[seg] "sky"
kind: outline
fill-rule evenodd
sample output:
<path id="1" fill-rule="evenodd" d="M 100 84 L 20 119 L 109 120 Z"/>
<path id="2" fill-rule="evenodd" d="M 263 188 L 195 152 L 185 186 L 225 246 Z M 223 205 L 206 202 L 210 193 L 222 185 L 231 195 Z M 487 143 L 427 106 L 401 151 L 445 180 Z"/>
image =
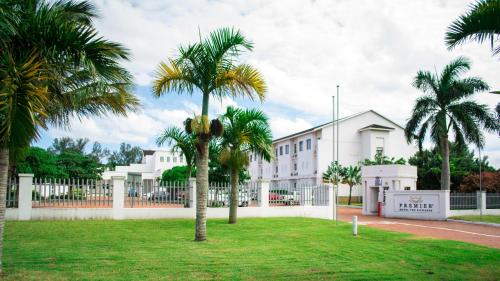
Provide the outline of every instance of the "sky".
<path id="1" fill-rule="evenodd" d="M 251 64 L 263 74 L 268 87 L 265 103 L 240 99 L 211 100 L 210 113 L 212 118 L 222 113 L 227 105 L 261 108 L 269 117 L 274 137 L 278 138 L 331 120 L 332 95 L 336 93 L 336 85 L 340 85 L 340 115 L 344 116 L 372 109 L 404 126 L 410 115 L 415 99 L 423 94 L 410 85 L 418 70 L 440 71 L 450 61 L 460 56 L 467 56 L 472 62 L 472 70 L 465 75 L 482 77 L 493 89 L 500 89 L 498 73 L 500 59 L 492 56 L 489 46 L 469 43 L 450 51 L 444 45 L 444 35 L 447 27 L 453 20 L 466 11 L 470 1 L 453 0 L 389 1 L 349 1 L 345 0 L 329 1 L 236 1 L 232 0 L 210 1 L 185 0 L 181 1 L 126 1 L 96 0 L 95 4 L 99 11 L 100 18 L 94 21 L 99 33 L 107 39 L 122 43 L 131 51 L 132 59 L 122 64 L 134 74 L 135 84 L 134 90 L 144 106 L 141 111 L 124 117 L 108 116 L 81 120 L 74 118 L 69 129 L 49 128 L 35 145 L 46 147 L 57 137 L 88 138 L 92 141 L 98 141 L 108 148 L 116 149 L 122 141 L 155 150 L 155 138 L 165 128 L 172 125 L 180 126 L 186 118 L 201 112 L 201 96 L 195 92 L 192 96 L 169 94 L 155 99 L 151 93 L 151 82 L 158 64 L 176 55 L 177 46 L 194 42 L 220 27 L 236 27 L 254 44 L 254 51 L 241 54 L 240 61 Z M 495 167 L 500 167 L 500 139 L 498 135 L 487 134 L 484 152 Z M 500 100 L 500 96 L 482 92 L 474 98 L 492 109 Z"/>

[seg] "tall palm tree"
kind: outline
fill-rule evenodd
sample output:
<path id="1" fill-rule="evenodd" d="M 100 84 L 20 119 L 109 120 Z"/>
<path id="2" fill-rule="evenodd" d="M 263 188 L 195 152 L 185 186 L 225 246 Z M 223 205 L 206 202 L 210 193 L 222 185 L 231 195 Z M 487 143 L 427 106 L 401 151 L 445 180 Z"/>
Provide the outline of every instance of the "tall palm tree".
<path id="1" fill-rule="evenodd" d="M 340 165 L 337 161 L 332 161 L 331 163 L 323 174 L 323 181 L 329 183 L 331 183 L 335 185 L 341 182 L 345 169 L 345 168 Z"/>
<path id="2" fill-rule="evenodd" d="M 254 45 L 249 41 L 237 30 L 229 28 L 222 28 L 210 33 L 208 37 L 196 43 L 179 47 L 177 58 L 169 59 L 168 63 L 161 63 L 157 71 L 156 79 L 153 86 L 153 94 L 158 97 L 166 93 L 172 92 L 192 94 L 196 91 L 202 95 L 202 114 L 193 119 L 186 120 L 186 128 L 188 132 L 194 132 L 197 136 L 196 176 L 197 194 L 196 228 L 195 241 L 206 241 L 206 215 L 208 184 L 208 145 L 211 137 L 220 135 L 223 130 L 216 120 L 209 122 L 208 114 L 209 102 L 210 97 L 221 98 L 227 96 L 245 96 L 251 99 L 258 98 L 262 101 L 265 96 L 266 86 L 261 74 L 254 68 L 247 64 L 236 64 L 237 57 L 245 50 L 251 51 Z"/>
<path id="3" fill-rule="evenodd" d="M 470 10 L 466 13 L 462 15 L 449 26 L 445 39 L 449 49 L 453 48 L 468 41 L 474 41 L 481 43 L 485 41 L 489 41 L 494 55 L 499 54 L 500 52 L 500 45 L 494 46 L 494 41 L 498 42 L 500 37 L 500 0 L 479 0 L 470 6 Z"/>
<path id="4" fill-rule="evenodd" d="M 351 205 L 352 192 L 352 188 L 353 186 L 361 183 L 361 168 L 358 166 L 350 166 L 345 168 L 343 173 L 342 176 L 342 183 L 347 184 L 349 187 L 349 192 L 348 205 Z"/>
<path id="5" fill-rule="evenodd" d="M 427 94 L 417 99 L 411 117 L 405 126 L 405 135 L 409 143 L 416 140 L 420 148 L 428 131 L 431 139 L 440 150 L 442 158 L 441 181 L 441 189 L 449 190 L 450 184 L 449 147 L 450 135 L 453 135 L 455 140 L 458 144 L 463 145 L 467 142 L 472 143 L 481 148 L 484 144 L 483 131 L 496 132 L 500 130 L 500 125 L 494 114 L 489 111 L 487 106 L 468 99 L 477 92 L 488 90 L 488 85 L 481 79 L 477 77 L 459 78 L 462 74 L 470 69 L 470 63 L 468 59 L 461 57 L 447 65 L 439 76 L 428 71 L 419 71 L 414 79 L 413 86 Z"/>
<path id="6" fill-rule="evenodd" d="M 169 127 L 164 130 L 158 137 L 156 141 L 157 145 L 161 146 L 162 144 L 172 145 L 172 151 L 176 152 L 181 151 L 184 156 L 186 161 L 187 171 L 187 178 L 190 178 L 192 174 L 192 168 L 195 164 L 196 148 L 195 141 L 196 143 L 196 135 L 192 134 L 188 134 L 181 129 L 177 127 Z"/>
<path id="7" fill-rule="evenodd" d="M 94 6 L 87 2 L 28 0 L 0 0 L 0 252 L 3 247 L 3 234 L 5 214 L 5 201 L 9 160 L 15 160 L 19 152 L 28 146 L 30 142 L 39 136 L 39 131 L 51 125 L 67 127 L 72 116 L 84 117 L 104 114 L 108 112 L 124 115 L 130 110 L 138 109 L 139 101 L 129 90 L 131 83 L 131 75 L 119 65 L 118 59 L 128 59 L 128 51 L 118 43 L 107 41 L 98 35 L 92 23 L 96 15 Z"/>
<path id="8" fill-rule="evenodd" d="M 222 150 L 219 158 L 221 163 L 228 168 L 230 175 L 231 188 L 230 197 L 230 202 L 229 223 L 233 224 L 237 222 L 238 192 L 239 180 L 239 174 L 241 170 L 249 165 L 249 160 L 248 153 L 250 152 L 262 156 L 264 160 L 270 161 L 272 157 L 272 135 L 267 116 L 261 111 L 256 109 L 240 109 L 229 106 L 221 117 L 224 127 L 224 132 L 221 139 L 221 144 Z"/>

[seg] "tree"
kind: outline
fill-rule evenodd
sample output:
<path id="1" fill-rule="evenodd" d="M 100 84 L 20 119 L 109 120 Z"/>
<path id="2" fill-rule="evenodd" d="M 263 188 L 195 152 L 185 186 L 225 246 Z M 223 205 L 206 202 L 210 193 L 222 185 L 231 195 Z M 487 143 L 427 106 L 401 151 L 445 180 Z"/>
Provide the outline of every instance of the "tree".
<path id="1" fill-rule="evenodd" d="M 81 154 L 85 153 L 85 149 L 89 141 L 89 139 L 85 138 L 80 138 L 73 140 L 72 138 L 68 137 L 64 137 L 59 139 L 57 138 L 53 139 L 53 144 L 47 150 L 55 154 L 59 154 L 65 152 L 76 152 Z"/>
<path id="2" fill-rule="evenodd" d="M 343 173 L 342 176 L 342 182 L 343 184 L 347 184 L 349 187 L 349 194 L 348 205 L 352 204 L 351 203 L 352 188 L 353 186 L 361 183 L 361 168 L 358 166 L 350 166 L 345 168 Z"/>
<path id="3" fill-rule="evenodd" d="M 493 192 L 500 193 L 500 172 L 495 172 L 489 171 L 491 172 L 481 172 L 481 182 L 482 190 L 488 192 Z M 466 177 L 460 185 L 458 189 L 459 192 L 474 192 L 479 191 L 479 184 L 480 180 L 479 178 L 479 174 L 473 174 Z"/>
<path id="4" fill-rule="evenodd" d="M 94 142 L 92 148 L 91 153 L 88 155 L 95 159 L 95 161 L 102 163 L 103 159 L 109 156 L 110 154 L 110 153 L 109 149 L 105 148 L 103 148 L 101 144 L 98 142 Z"/>
<path id="5" fill-rule="evenodd" d="M 108 112 L 125 115 L 129 110 L 135 110 L 139 105 L 139 101 L 129 90 L 132 80 L 130 74 L 118 64 L 119 59 L 128 59 L 128 51 L 117 43 L 108 41 L 99 36 L 93 25 L 96 12 L 94 6 L 87 2 L 30 0 L 1 0 L 0 5 L 0 252 L 3 247 L 3 234 L 5 214 L 5 198 L 8 174 L 9 160 L 16 160 L 20 151 L 25 150 L 33 140 L 38 138 L 40 129 L 44 129 L 51 125 L 67 127 L 72 116 L 82 117 L 100 115 Z"/>
<path id="6" fill-rule="evenodd" d="M 345 171 L 345 168 L 340 165 L 337 161 L 332 161 L 332 163 L 328 166 L 326 170 L 323 174 L 323 181 L 329 183 L 331 183 L 335 185 L 341 182 Z"/>
<path id="7" fill-rule="evenodd" d="M 473 152 L 466 147 L 463 147 L 455 143 L 450 143 L 450 190 L 456 190 L 460 186 L 465 178 L 475 173 L 479 173 L 479 165 L 481 161 L 482 171 L 495 171 L 495 168 L 489 164 L 487 156 L 485 156 L 481 159 L 476 158 Z M 417 189 L 439 189 L 440 183 L 442 157 L 439 149 L 436 145 L 434 148 L 416 152 L 416 154 L 409 159 L 409 164 L 413 165 L 418 167 L 418 172 Z"/>
<path id="8" fill-rule="evenodd" d="M 113 151 L 109 157 L 108 162 L 108 166 L 113 167 L 113 168 L 118 165 L 122 165 L 124 166 L 129 165 L 132 163 L 140 163 L 142 160 L 142 149 L 138 146 L 134 146 L 125 143 L 121 143 L 118 151 Z"/>
<path id="9" fill-rule="evenodd" d="M 240 109 L 229 106 L 221 117 L 224 127 L 224 132 L 221 139 L 221 144 L 222 150 L 219 157 L 220 161 L 223 166 L 227 167 L 230 172 L 231 189 L 230 194 L 230 202 L 229 223 L 234 225 L 237 221 L 238 194 L 239 180 L 239 174 L 241 170 L 249 165 L 249 160 L 248 153 L 251 152 L 262 156 L 264 160 L 270 161 L 272 157 L 272 135 L 267 116 L 262 111 L 255 109 Z"/>
<path id="10" fill-rule="evenodd" d="M 462 15 L 449 26 L 445 38 L 446 43 L 449 49 L 452 49 L 459 45 L 469 41 L 475 41 L 482 44 L 485 41 L 489 41 L 494 55 L 499 54 L 500 52 L 500 45 L 494 47 L 494 42 L 499 40 L 500 36 L 500 0 L 478 0 L 470 6 L 470 10 L 466 13 Z"/>
<path id="11" fill-rule="evenodd" d="M 157 71 L 156 80 L 154 81 L 153 92 L 155 96 L 159 97 L 168 92 L 172 92 L 192 94 L 195 90 L 202 94 L 202 115 L 185 121 L 187 132 L 196 134 L 197 138 L 196 146 L 197 150 L 196 163 L 197 204 L 196 219 L 196 228 L 195 241 L 206 241 L 206 214 L 208 187 L 208 149 L 210 137 L 222 135 L 222 127 L 216 120 L 208 121 L 209 97 L 221 98 L 227 96 L 245 96 L 251 99 L 258 98 L 262 101 L 265 97 L 266 85 L 260 73 L 248 64 L 235 64 L 238 57 L 244 50 L 252 51 L 253 45 L 239 31 L 229 28 L 222 28 L 210 33 L 208 37 L 196 43 L 179 47 L 177 58 L 169 59 L 169 63 L 161 63 Z"/>
<path id="12" fill-rule="evenodd" d="M 17 169 L 19 173 L 33 173 L 35 178 L 64 178 L 68 176 L 59 164 L 58 166 L 58 160 L 56 155 L 51 152 L 39 147 L 30 147 L 23 156 L 17 163 Z"/>
<path id="13" fill-rule="evenodd" d="M 442 190 L 450 190 L 450 177 L 449 148 L 450 134 L 454 134 L 455 142 L 463 146 L 467 142 L 472 143 L 481 148 L 484 144 L 483 131 L 494 132 L 500 131 L 500 125 L 497 119 L 486 106 L 467 99 L 478 92 L 488 90 L 488 85 L 479 77 L 460 78 L 461 74 L 470 69 L 470 63 L 468 59 L 461 57 L 447 65 L 439 76 L 428 71 L 419 71 L 414 79 L 413 86 L 427 94 L 417 99 L 411 116 L 405 127 L 405 135 L 408 142 L 417 141 L 420 149 L 427 133 L 430 132 L 431 139 L 440 149 L 442 160 L 440 185 Z"/>
<path id="14" fill-rule="evenodd" d="M 192 167 L 184 166 L 176 166 L 171 169 L 166 170 L 162 173 L 161 180 L 161 181 L 168 182 L 186 182 L 189 178 L 188 174 L 188 170 L 192 170 Z"/>
<path id="15" fill-rule="evenodd" d="M 187 173 L 187 178 L 190 178 L 192 174 L 192 169 L 195 163 L 196 149 L 196 134 L 189 134 L 176 127 L 169 127 L 162 133 L 158 137 L 156 141 L 158 146 L 160 146 L 166 143 L 168 146 L 173 145 L 171 148 L 173 152 L 177 152 L 180 150 L 184 156 L 187 164 L 186 175 Z"/>

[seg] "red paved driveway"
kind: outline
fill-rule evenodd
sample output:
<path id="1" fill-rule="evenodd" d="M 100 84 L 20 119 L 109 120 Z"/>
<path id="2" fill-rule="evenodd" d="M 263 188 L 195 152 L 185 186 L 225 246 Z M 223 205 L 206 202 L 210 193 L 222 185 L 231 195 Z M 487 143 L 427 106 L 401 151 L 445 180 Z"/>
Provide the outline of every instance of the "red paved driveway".
<path id="1" fill-rule="evenodd" d="M 365 216 L 361 214 L 361 209 L 349 208 L 339 208 L 339 220 L 351 222 L 352 216 L 357 215 L 359 224 L 386 230 L 394 231 L 413 234 L 418 236 L 442 239 L 454 240 L 478 244 L 500 249 L 500 228 L 498 227 L 470 224 L 457 222 L 441 221 L 410 220 L 408 219 L 394 219 L 382 218 L 375 216 Z"/>

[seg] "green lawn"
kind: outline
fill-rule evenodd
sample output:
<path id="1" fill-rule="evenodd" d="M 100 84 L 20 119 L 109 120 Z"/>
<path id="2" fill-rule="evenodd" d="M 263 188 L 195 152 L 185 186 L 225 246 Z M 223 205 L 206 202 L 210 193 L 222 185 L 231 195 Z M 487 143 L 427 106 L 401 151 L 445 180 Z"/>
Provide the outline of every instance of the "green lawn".
<path id="1" fill-rule="evenodd" d="M 193 241 L 194 220 L 66 221 L 7 222 L 5 238 L 4 263 L 6 274 L 4 280 L 227 280 L 428 280 L 496 280 L 500 275 L 500 250 L 459 242 L 428 239 L 419 239 L 414 236 L 360 227 L 358 237 L 352 237 L 350 224 L 340 223 L 337 227 L 333 221 L 301 218 L 281 218 L 277 219 L 243 219 L 236 225 L 227 225 L 224 220 L 209 220 L 208 227 L 209 241 L 200 243 Z"/>
<path id="2" fill-rule="evenodd" d="M 500 224 L 500 216 L 492 215 L 486 215 L 480 216 L 476 215 L 472 215 L 470 216 L 460 216 L 450 217 L 453 219 L 471 221 L 480 222 L 495 223 Z"/>

